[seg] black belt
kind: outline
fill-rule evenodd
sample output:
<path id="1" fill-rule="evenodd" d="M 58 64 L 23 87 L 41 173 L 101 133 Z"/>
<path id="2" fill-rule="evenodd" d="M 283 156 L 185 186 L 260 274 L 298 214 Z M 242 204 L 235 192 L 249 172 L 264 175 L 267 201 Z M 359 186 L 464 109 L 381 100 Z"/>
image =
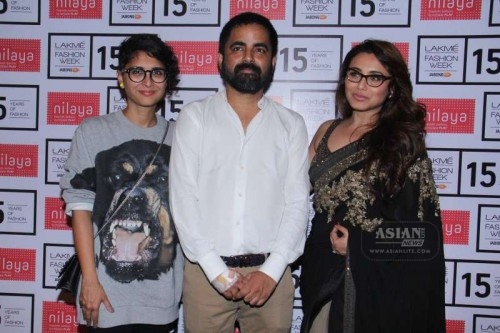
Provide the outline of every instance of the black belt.
<path id="1" fill-rule="evenodd" d="M 228 267 L 246 267 L 257 266 L 262 265 L 265 261 L 269 254 L 244 254 L 246 255 L 226 256 L 221 256 L 221 258 Z"/>

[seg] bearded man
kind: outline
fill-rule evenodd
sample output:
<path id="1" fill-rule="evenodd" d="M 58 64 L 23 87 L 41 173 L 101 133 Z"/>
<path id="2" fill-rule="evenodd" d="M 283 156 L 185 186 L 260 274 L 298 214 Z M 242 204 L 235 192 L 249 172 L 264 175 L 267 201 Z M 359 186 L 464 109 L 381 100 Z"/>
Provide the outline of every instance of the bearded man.
<path id="1" fill-rule="evenodd" d="M 174 220 L 183 251 L 186 257 L 183 292 L 184 326 L 186 332 L 233 332 L 236 320 L 243 332 L 291 332 L 294 286 L 289 265 L 302 254 L 307 228 L 309 187 L 307 150 L 308 140 L 305 122 L 299 114 L 264 96 L 272 81 L 275 67 L 278 41 L 277 33 L 269 20 L 259 14 L 247 12 L 233 17 L 222 29 L 219 40 L 218 68 L 226 89 L 199 101 L 186 105 L 178 116 L 174 137 L 170 165 L 170 200 Z"/>

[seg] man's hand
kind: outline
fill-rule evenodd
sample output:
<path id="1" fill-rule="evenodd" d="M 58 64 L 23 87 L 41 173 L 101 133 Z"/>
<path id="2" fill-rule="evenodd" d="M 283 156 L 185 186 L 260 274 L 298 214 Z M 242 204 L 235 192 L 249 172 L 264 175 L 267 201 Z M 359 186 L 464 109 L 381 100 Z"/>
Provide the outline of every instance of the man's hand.
<path id="1" fill-rule="evenodd" d="M 239 288 L 239 282 L 244 279 L 239 279 L 238 282 L 237 282 L 223 293 L 222 294 L 226 299 L 231 301 L 235 301 L 239 300 L 238 295 L 240 289 Z"/>
<path id="2" fill-rule="evenodd" d="M 210 283 L 216 288 L 216 290 L 220 293 L 228 300 L 233 300 L 237 293 L 238 289 L 236 285 L 238 281 L 242 276 L 239 272 L 233 269 L 229 269 L 218 276 Z"/>
<path id="3" fill-rule="evenodd" d="M 237 286 L 240 289 L 236 295 L 235 299 L 239 299 L 243 298 L 246 303 L 253 306 L 262 306 L 268 299 L 278 284 L 270 277 L 264 273 L 260 271 L 254 271 L 241 278 Z"/>
<path id="4" fill-rule="evenodd" d="M 87 323 L 87 326 L 94 327 L 98 327 L 99 308 L 101 303 L 103 303 L 107 311 L 111 313 L 115 311 L 114 310 L 101 284 L 97 281 L 88 282 L 82 279 L 82 286 L 79 298 L 80 305 L 82 310 L 83 316 Z"/>

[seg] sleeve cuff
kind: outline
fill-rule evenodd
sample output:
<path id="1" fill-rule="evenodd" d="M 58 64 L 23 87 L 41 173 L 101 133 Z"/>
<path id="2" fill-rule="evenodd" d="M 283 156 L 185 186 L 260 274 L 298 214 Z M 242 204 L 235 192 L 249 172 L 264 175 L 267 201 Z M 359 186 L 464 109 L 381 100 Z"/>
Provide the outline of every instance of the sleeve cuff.
<path id="1" fill-rule="evenodd" d="M 224 272 L 228 270 L 227 266 L 217 254 L 212 251 L 198 260 L 198 263 L 201 267 L 210 282 L 214 281 L 216 277 L 217 277 Z"/>
<path id="2" fill-rule="evenodd" d="M 269 276 L 278 283 L 282 276 L 285 270 L 288 265 L 288 262 L 282 258 L 279 254 L 271 253 L 269 257 L 266 259 L 265 263 L 261 266 L 260 271 L 261 271 Z"/>
<path id="3" fill-rule="evenodd" d="M 70 216 L 71 218 L 73 210 L 83 210 L 92 212 L 93 210 L 93 204 L 87 203 L 68 203 L 67 205 L 66 203 L 65 211 L 66 215 Z"/>

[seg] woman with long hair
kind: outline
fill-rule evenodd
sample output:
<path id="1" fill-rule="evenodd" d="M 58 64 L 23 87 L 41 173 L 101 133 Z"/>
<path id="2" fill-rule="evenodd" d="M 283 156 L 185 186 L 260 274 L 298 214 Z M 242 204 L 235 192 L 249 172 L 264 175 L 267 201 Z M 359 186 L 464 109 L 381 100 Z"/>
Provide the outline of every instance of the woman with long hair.
<path id="1" fill-rule="evenodd" d="M 314 205 L 315 213 L 302 260 L 301 287 L 304 314 L 302 332 L 445 332 L 444 282 L 445 272 L 439 204 L 425 143 L 425 106 L 416 102 L 412 96 L 413 90 L 407 66 L 401 54 L 392 43 L 379 40 L 366 40 L 353 48 L 347 55 L 341 67 L 336 99 L 336 104 L 340 117 L 322 124 L 313 138 L 309 150 L 311 165 L 309 174 L 314 191 Z"/>

